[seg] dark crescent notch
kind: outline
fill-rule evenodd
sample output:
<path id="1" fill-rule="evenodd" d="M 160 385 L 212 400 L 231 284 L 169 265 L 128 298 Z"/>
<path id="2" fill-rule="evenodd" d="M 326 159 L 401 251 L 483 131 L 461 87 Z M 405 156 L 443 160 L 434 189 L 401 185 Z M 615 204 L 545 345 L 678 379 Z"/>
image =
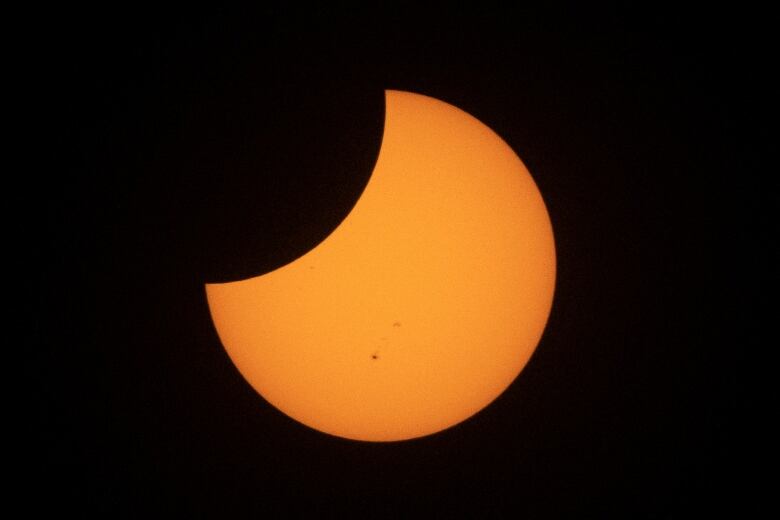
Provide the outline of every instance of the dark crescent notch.
<path id="1" fill-rule="evenodd" d="M 209 96 L 196 102 L 187 121 L 180 148 L 176 150 L 179 183 L 173 196 L 170 218 L 174 233 L 184 246 L 176 248 L 177 263 L 195 269 L 194 275 L 203 283 L 231 282 L 261 275 L 289 263 L 321 243 L 346 217 L 359 199 L 373 171 L 381 146 L 385 114 L 384 89 L 365 81 L 339 79 L 318 70 L 304 70 L 269 79 L 259 72 L 224 81 Z"/>

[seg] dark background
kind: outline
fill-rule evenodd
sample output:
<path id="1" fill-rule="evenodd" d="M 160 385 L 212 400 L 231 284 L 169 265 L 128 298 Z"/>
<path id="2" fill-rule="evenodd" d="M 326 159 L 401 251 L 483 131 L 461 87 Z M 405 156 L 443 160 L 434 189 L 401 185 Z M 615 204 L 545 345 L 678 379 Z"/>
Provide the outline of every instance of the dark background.
<path id="1" fill-rule="evenodd" d="M 45 195 L 38 212 L 46 215 L 32 368 L 34 481 L 49 491 L 39 507 L 114 516 L 162 513 L 215 516 L 355 508 L 366 514 L 428 511 L 550 518 L 577 514 L 664 518 L 749 507 L 752 501 L 741 489 L 747 470 L 744 371 L 751 315 L 741 272 L 754 263 L 750 223 L 761 219 L 753 193 L 764 190 L 756 177 L 758 128 L 747 123 L 760 108 L 761 15 L 657 6 L 645 9 L 574 8 L 545 12 L 422 12 L 416 8 L 349 11 L 174 12 L 67 12 L 48 50 L 54 107 L 50 131 L 66 150 L 59 167 L 35 182 Z M 505 139 L 526 163 L 546 200 L 557 240 L 558 280 L 553 310 L 543 339 L 525 371 L 496 402 L 466 422 L 432 436 L 402 443 L 370 444 L 329 437 L 290 420 L 262 400 L 240 376 L 220 346 L 205 303 L 203 283 L 246 278 L 285 264 L 323 240 L 353 207 L 371 172 L 381 142 L 384 88 L 415 91 L 452 103 L 480 119 Z"/>

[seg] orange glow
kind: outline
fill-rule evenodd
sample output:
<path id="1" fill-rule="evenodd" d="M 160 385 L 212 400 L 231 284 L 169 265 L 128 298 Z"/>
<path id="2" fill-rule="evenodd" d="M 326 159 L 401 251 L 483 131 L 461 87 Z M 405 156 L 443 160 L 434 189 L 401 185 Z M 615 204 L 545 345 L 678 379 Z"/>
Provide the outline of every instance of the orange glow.
<path id="1" fill-rule="evenodd" d="M 265 275 L 237 282 L 205 286 L 213 320 L 225 349 L 243 376 L 267 401 L 295 420 L 323 432 L 352 439 L 372 441 L 404 440 L 434 433 L 467 419 L 498 397 L 523 369 L 539 342 L 551 308 L 555 279 L 555 254 L 552 228 L 542 197 L 526 167 L 508 145 L 485 125 L 456 107 L 423 95 L 387 90 L 385 128 L 381 150 L 370 181 L 351 213 L 325 241 L 295 261 Z"/>

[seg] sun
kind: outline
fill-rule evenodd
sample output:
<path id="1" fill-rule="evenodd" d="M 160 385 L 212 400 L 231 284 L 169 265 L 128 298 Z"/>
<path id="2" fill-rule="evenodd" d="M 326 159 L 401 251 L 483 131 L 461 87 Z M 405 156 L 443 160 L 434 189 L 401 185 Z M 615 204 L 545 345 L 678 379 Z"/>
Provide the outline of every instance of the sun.
<path id="1" fill-rule="evenodd" d="M 235 282 L 205 285 L 213 322 L 228 355 L 243 376 L 263 398 L 290 417 L 316 430 L 345 438 L 368 441 L 396 441 L 429 435 L 464 421 L 495 400 L 521 372 L 540 341 L 552 305 L 556 267 L 553 229 L 540 191 L 520 158 L 499 136 L 475 118 L 450 104 L 415 93 L 387 90 L 385 127 L 380 153 L 369 183 L 351 213 L 322 243 L 294 261 L 262 276 Z"/>

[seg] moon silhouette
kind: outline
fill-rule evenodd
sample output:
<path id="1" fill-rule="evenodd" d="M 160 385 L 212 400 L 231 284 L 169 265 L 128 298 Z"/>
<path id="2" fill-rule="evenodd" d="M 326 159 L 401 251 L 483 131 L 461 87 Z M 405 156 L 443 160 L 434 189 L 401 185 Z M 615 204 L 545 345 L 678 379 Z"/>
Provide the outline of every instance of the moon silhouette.
<path id="1" fill-rule="evenodd" d="M 241 374 L 264 399 L 288 416 L 316 430 L 344 438 L 367 441 L 397 441 L 433 434 L 466 420 L 496 399 L 521 372 L 539 343 L 551 309 L 555 284 L 556 262 L 553 231 L 542 196 L 524 163 L 498 135 L 472 116 L 447 103 L 419 94 L 390 90 L 386 92 L 385 130 L 377 163 L 363 194 L 347 217 L 324 241 L 292 262 L 261 276 L 233 282 L 206 284 L 206 293 L 213 321 L 224 348 Z"/>

